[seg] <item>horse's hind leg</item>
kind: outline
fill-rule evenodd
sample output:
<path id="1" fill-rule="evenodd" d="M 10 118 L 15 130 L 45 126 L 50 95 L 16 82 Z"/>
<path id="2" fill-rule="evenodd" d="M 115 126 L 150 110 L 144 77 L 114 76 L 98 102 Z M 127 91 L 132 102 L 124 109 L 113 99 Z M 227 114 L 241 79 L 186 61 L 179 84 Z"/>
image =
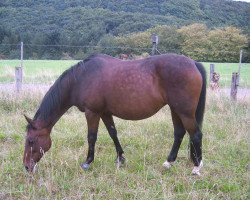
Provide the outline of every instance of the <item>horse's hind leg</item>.
<path id="1" fill-rule="evenodd" d="M 85 110 L 85 114 L 87 122 L 88 130 L 88 152 L 86 161 L 80 166 L 85 170 L 89 169 L 91 163 L 94 159 L 95 145 L 97 139 L 97 135 L 100 118 L 100 117 L 98 114 L 94 113 L 93 112 L 89 110 Z"/>
<path id="2" fill-rule="evenodd" d="M 171 112 L 174 129 L 174 142 L 170 153 L 167 159 L 168 160 L 164 162 L 163 166 L 167 168 L 170 168 L 172 164 L 176 159 L 178 152 L 179 149 L 184 136 L 186 132 L 181 120 L 177 114 L 171 109 Z"/>
<path id="3" fill-rule="evenodd" d="M 203 164 L 202 163 L 202 134 L 196 121 L 195 117 L 193 117 L 186 115 L 182 115 L 181 117 L 183 124 L 185 128 L 188 132 L 190 136 L 190 143 L 191 149 L 190 147 L 191 153 L 191 158 L 195 166 L 193 169 L 192 173 L 198 175 L 200 175 L 200 172 L 199 172 Z"/>
<path id="4" fill-rule="evenodd" d="M 109 134 L 113 141 L 114 142 L 117 154 L 117 159 L 116 161 L 118 166 L 119 166 L 125 162 L 125 158 L 123 156 L 124 151 L 123 150 L 120 144 L 119 140 L 117 136 L 117 133 L 113 119 L 114 118 L 110 115 L 104 115 L 101 117 L 109 133 Z"/>

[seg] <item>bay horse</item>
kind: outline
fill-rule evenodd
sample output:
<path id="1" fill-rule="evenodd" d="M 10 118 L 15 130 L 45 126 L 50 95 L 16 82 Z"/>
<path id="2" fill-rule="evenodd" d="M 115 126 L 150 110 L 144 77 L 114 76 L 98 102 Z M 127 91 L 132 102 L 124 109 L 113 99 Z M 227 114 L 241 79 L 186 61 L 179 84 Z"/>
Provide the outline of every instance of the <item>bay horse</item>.
<path id="1" fill-rule="evenodd" d="M 27 171 L 32 172 L 36 164 L 51 147 L 51 139 L 50 134 L 53 127 L 59 119 L 70 107 L 75 106 L 81 111 L 85 113 L 88 131 L 87 137 L 88 143 L 88 151 L 86 161 L 80 166 L 84 169 L 87 170 L 94 159 L 95 146 L 100 118 L 104 122 L 109 134 L 113 141 L 117 152 L 117 163 L 121 164 L 125 162 L 124 152 L 119 141 L 113 118 L 115 116 L 127 120 L 139 120 L 147 118 L 153 115 L 168 103 L 171 112 L 174 129 L 174 142 L 169 155 L 163 165 L 164 167 L 169 168 L 176 159 L 179 148 L 186 131 L 190 134 L 190 156 L 194 164 L 193 174 L 200 174 L 200 169 L 202 166 L 202 134 L 201 129 L 205 107 L 206 89 L 206 73 L 204 67 L 199 63 L 183 55 L 169 54 L 154 56 L 139 60 L 129 61 L 124 61 L 107 55 L 97 54 L 91 56 L 68 69 L 58 78 L 45 95 L 33 119 L 25 117 L 28 123 L 25 144 L 23 163 Z"/>

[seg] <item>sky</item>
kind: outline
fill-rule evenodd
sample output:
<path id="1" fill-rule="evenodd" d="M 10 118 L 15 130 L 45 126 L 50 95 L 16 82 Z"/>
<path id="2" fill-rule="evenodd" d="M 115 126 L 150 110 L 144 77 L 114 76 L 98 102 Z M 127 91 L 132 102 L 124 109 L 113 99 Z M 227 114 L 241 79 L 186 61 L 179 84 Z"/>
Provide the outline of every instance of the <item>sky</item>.
<path id="1" fill-rule="evenodd" d="M 249 2 L 250 4 L 250 0 L 235 0 L 233 1 L 238 1 Z"/>

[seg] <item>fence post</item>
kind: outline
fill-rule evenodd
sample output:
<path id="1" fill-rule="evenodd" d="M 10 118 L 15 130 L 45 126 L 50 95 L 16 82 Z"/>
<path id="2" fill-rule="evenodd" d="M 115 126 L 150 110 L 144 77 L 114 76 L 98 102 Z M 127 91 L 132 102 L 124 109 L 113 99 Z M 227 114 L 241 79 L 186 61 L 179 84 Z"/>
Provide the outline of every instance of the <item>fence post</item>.
<path id="1" fill-rule="evenodd" d="M 238 79 L 238 84 L 239 86 L 240 74 L 241 68 L 242 58 L 243 52 L 244 51 L 240 50 L 240 56 L 239 61 L 238 74 L 239 78 Z"/>
<path id="2" fill-rule="evenodd" d="M 22 77 L 23 79 L 22 74 L 22 67 L 18 66 L 20 67 L 15 67 L 15 76 L 16 90 L 18 93 L 21 91 L 22 85 Z"/>
<path id="3" fill-rule="evenodd" d="M 21 54 L 20 58 L 21 62 L 21 67 L 23 71 L 23 42 L 21 42 Z"/>
<path id="4" fill-rule="evenodd" d="M 210 64 L 210 82 L 212 82 L 213 78 L 214 68 L 214 64 Z"/>
<path id="5" fill-rule="evenodd" d="M 231 99 L 233 100 L 237 100 L 237 90 L 239 83 L 239 74 L 237 72 L 233 72 L 232 75 L 231 91 Z"/>
<path id="6" fill-rule="evenodd" d="M 159 41 L 158 37 L 154 32 L 151 37 L 152 47 L 152 55 L 156 55 L 155 54 L 157 50 L 158 41 Z"/>
<path id="7" fill-rule="evenodd" d="M 23 76 L 23 42 L 21 42 L 20 55 L 20 66 L 16 67 L 15 68 L 15 76 L 16 90 L 18 94 L 20 92 L 22 88 Z"/>

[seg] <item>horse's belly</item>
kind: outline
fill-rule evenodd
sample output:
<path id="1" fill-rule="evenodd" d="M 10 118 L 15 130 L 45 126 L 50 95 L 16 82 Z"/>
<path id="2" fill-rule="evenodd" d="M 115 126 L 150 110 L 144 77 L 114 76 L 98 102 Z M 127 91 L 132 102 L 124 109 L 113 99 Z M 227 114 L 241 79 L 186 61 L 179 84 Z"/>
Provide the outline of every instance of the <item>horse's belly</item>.
<path id="1" fill-rule="evenodd" d="M 138 108 L 133 110 L 129 109 L 124 110 L 122 109 L 114 110 L 111 114 L 119 118 L 127 120 L 139 120 L 144 119 L 150 117 L 159 111 L 163 106 L 160 106 L 160 107 L 148 109 L 143 109 Z"/>
<path id="2" fill-rule="evenodd" d="M 112 99 L 107 104 L 107 109 L 114 115 L 118 117 L 123 119 L 134 120 L 138 120 L 147 118 L 153 115 L 158 111 L 166 104 L 163 99 L 159 91 L 147 91 L 139 90 L 141 91 L 137 91 L 131 92 L 125 95 L 125 93 L 121 93 L 116 96 L 115 94 Z"/>
<path id="3" fill-rule="evenodd" d="M 151 116 L 157 112 L 161 108 L 166 104 L 164 97 L 164 91 L 161 87 L 159 78 L 155 72 L 150 68 L 145 68 L 142 66 L 135 66 L 131 67 L 127 66 L 126 68 L 119 69 L 115 72 L 112 71 L 112 75 L 105 77 L 105 83 L 103 87 L 104 91 L 105 101 L 107 111 L 120 118 L 132 120 L 137 120 L 146 118 Z"/>

